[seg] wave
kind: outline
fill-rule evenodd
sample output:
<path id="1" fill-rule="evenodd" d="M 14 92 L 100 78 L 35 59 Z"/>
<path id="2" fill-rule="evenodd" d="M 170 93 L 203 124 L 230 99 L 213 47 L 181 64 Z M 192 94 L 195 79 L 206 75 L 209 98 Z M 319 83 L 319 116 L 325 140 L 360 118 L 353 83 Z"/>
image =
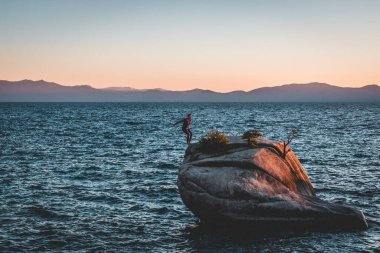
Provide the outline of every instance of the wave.
<path id="1" fill-rule="evenodd" d="M 36 216 L 38 216 L 42 218 L 65 218 L 69 216 L 65 215 L 59 214 L 47 209 L 42 206 L 38 205 L 39 206 L 34 206 L 28 207 L 26 208 L 28 213 L 32 214 Z"/>

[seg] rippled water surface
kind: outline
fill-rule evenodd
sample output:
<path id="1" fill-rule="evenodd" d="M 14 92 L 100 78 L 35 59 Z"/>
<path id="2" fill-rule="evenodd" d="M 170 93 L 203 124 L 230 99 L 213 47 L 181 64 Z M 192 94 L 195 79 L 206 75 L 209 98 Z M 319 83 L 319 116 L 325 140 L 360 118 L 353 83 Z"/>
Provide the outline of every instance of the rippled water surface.
<path id="1" fill-rule="evenodd" d="M 198 103 L 192 104 L 174 103 L 1 103 L 0 111 L 0 251 L 45 251 L 174 252 L 220 252 L 339 251 L 343 252 L 374 251 L 380 247 L 380 104 L 312 104 Z M 185 137 L 178 127 L 171 124 L 190 112 L 194 115 L 193 128 L 194 142 L 211 129 L 217 129 L 231 135 L 242 134 L 245 130 L 253 128 L 261 130 L 266 137 L 276 140 L 284 139 L 285 131 L 294 127 L 299 129 L 299 136 L 292 145 L 312 180 L 318 196 L 326 200 L 343 202 L 363 210 L 370 225 L 369 230 L 356 232 L 316 232 L 286 233 L 274 235 L 249 235 L 242 237 L 231 234 L 211 232 L 196 226 L 198 220 L 182 203 L 176 185 L 177 172 L 186 148 Z"/>

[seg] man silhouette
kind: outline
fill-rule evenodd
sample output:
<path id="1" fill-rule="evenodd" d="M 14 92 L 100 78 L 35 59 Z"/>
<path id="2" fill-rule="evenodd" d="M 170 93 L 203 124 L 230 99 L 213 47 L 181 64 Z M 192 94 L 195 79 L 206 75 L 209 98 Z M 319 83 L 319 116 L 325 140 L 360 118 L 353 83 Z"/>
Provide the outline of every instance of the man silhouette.
<path id="1" fill-rule="evenodd" d="M 187 136 L 186 141 L 187 139 L 187 143 L 189 146 L 192 138 L 192 133 L 190 129 L 190 125 L 192 121 L 192 114 L 188 114 L 187 117 L 181 120 L 177 121 L 174 125 L 176 125 L 182 122 L 183 122 L 182 129 L 182 130 Z"/>

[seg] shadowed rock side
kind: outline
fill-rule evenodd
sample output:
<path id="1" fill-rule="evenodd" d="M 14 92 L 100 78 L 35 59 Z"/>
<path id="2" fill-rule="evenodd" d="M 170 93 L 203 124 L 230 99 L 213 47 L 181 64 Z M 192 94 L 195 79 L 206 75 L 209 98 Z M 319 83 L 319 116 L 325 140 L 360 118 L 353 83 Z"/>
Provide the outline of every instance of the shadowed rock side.
<path id="1" fill-rule="evenodd" d="M 183 164 L 180 169 L 177 182 L 182 199 L 186 206 L 204 223 L 222 225 L 246 225 L 255 227 L 262 226 L 268 227 L 305 228 L 345 228 L 366 229 L 367 225 L 363 213 L 353 208 L 340 204 L 329 203 L 316 197 L 311 181 L 295 154 L 290 149 L 285 160 L 282 156 L 282 145 L 260 137 L 258 148 L 252 148 L 240 137 L 230 137 L 229 142 L 214 154 L 200 152 L 198 144 L 193 144 L 187 149 Z"/>

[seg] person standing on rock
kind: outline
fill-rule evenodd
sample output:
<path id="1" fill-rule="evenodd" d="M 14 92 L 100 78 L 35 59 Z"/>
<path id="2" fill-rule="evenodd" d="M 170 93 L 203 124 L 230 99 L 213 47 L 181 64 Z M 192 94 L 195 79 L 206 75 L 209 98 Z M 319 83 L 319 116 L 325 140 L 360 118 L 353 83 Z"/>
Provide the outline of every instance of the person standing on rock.
<path id="1" fill-rule="evenodd" d="M 192 137 L 192 133 L 190 129 L 190 125 L 192 121 L 192 114 L 188 114 L 187 117 L 181 120 L 177 121 L 174 125 L 174 126 L 182 122 L 183 123 L 182 127 L 182 131 L 187 135 L 187 144 L 190 145 Z"/>

